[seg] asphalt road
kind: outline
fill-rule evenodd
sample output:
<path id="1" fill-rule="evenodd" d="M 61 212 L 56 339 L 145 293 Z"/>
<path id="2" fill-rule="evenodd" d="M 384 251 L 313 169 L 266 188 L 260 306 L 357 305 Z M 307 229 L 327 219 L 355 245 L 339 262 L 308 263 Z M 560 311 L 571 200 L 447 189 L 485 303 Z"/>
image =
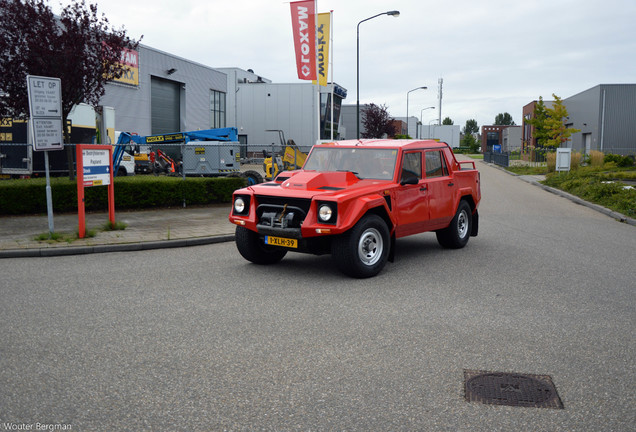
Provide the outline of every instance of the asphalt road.
<path id="1" fill-rule="evenodd" d="M 397 259 L 377 277 L 364 280 L 346 279 L 330 266 L 330 258 L 290 254 L 277 266 L 261 267 L 244 262 L 232 243 L 176 249 L 61 257 L 0 260 L 0 431 L 15 425 L 67 425 L 75 431 L 220 431 L 283 430 L 416 431 L 631 431 L 636 423 L 636 387 L 635 228 L 554 195 L 481 163 L 483 189 L 480 234 L 459 251 L 440 250 L 432 233 L 399 240 Z M 565 409 L 503 407 L 465 402 L 463 389 L 464 369 L 551 375 Z"/>

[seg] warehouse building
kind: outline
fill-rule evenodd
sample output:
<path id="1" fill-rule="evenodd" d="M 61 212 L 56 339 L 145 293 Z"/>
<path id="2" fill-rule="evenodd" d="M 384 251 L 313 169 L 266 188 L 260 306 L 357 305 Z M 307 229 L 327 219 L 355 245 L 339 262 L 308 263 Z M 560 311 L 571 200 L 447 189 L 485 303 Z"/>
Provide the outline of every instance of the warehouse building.
<path id="1" fill-rule="evenodd" d="M 101 104 L 115 108 L 117 130 L 147 135 L 215 128 L 236 127 L 242 144 L 259 149 L 272 144 L 280 145 L 278 131 L 282 131 L 287 139 L 292 139 L 299 145 L 309 148 L 319 139 L 331 139 L 331 118 L 330 101 L 333 88 L 334 102 L 334 138 L 338 138 L 342 132 L 339 113 L 342 99 L 346 98 L 346 90 L 340 86 L 330 84 L 326 87 L 318 87 L 309 83 L 275 83 L 248 70 L 236 68 L 211 68 L 140 44 L 138 51 L 127 51 L 125 61 L 132 71 L 118 81 L 107 84 Z"/>

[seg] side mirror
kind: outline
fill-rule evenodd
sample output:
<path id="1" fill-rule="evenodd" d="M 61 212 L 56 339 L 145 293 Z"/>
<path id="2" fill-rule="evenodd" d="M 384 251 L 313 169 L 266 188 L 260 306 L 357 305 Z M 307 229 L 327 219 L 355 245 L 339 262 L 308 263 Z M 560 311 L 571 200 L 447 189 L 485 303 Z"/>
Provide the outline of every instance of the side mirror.
<path id="1" fill-rule="evenodd" d="M 402 180 L 400 184 L 403 185 L 416 185 L 419 183 L 419 179 L 417 177 L 413 176 L 410 176 L 405 179 Z"/>

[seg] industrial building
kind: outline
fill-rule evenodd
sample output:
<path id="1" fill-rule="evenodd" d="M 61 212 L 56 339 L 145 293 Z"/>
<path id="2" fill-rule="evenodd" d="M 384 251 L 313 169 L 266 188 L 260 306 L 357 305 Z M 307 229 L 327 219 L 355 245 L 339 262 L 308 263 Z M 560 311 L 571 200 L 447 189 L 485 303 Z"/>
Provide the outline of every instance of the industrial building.
<path id="1" fill-rule="evenodd" d="M 636 84 L 601 84 L 562 100 L 568 112 L 565 126 L 581 130 L 572 135 L 567 146 L 576 151 L 586 154 L 593 150 L 609 153 L 625 155 L 636 155 Z M 523 107 L 523 140 L 524 148 L 537 146 L 536 139 L 533 135 L 534 128 L 526 123 L 527 119 L 532 118 L 537 101 L 534 101 Z M 546 107 L 551 109 L 553 101 L 543 101 Z"/>
<path id="2" fill-rule="evenodd" d="M 636 84 L 601 84 L 565 99 L 563 101 L 568 111 L 569 117 L 566 125 L 581 131 L 571 136 L 571 149 L 588 154 L 592 149 L 607 153 L 626 155 L 636 155 Z"/>
<path id="3" fill-rule="evenodd" d="M 108 84 L 100 104 L 115 108 L 117 130 L 146 135 L 215 128 L 237 127 L 239 140 L 246 149 L 261 149 L 272 144 L 280 145 L 278 130 L 282 132 L 286 139 L 293 139 L 295 143 L 308 149 L 319 139 L 331 139 L 331 95 L 334 94 L 334 139 L 341 137 L 343 130 L 340 120 L 341 101 L 346 98 L 347 90 L 335 84 L 319 87 L 308 82 L 292 83 L 275 83 L 249 70 L 234 68 L 211 68 L 140 44 L 138 51 L 129 52 L 127 58 L 131 73 L 119 80 Z"/>

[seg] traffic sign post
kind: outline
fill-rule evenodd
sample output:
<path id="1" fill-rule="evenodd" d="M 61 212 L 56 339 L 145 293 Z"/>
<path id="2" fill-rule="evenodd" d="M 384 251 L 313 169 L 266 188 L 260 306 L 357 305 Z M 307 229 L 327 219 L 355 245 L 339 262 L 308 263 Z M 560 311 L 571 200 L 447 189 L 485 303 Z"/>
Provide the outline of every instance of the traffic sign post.
<path id="1" fill-rule="evenodd" d="M 62 110 L 61 87 L 61 80 L 56 78 L 27 75 L 27 85 L 29 101 L 29 105 L 33 142 L 33 147 L 35 151 L 59 150 L 63 149 L 62 128 Z"/>
<path id="2" fill-rule="evenodd" d="M 86 233 L 85 214 L 85 203 L 84 188 L 95 186 L 108 186 L 108 200 L 109 220 L 112 226 L 115 224 L 115 211 L 114 188 L 112 158 L 113 147 L 109 145 L 95 145 L 79 144 L 76 146 L 77 176 L 78 214 L 79 225 L 78 234 L 79 238 L 84 238 Z"/>
<path id="3" fill-rule="evenodd" d="M 48 150 L 63 150 L 62 127 L 62 113 L 61 80 L 56 78 L 27 75 L 27 85 L 29 105 L 31 135 L 34 151 L 44 151 L 44 155 L 46 175 L 46 194 L 49 232 L 51 235 L 54 231 L 52 196 L 50 183 Z"/>

